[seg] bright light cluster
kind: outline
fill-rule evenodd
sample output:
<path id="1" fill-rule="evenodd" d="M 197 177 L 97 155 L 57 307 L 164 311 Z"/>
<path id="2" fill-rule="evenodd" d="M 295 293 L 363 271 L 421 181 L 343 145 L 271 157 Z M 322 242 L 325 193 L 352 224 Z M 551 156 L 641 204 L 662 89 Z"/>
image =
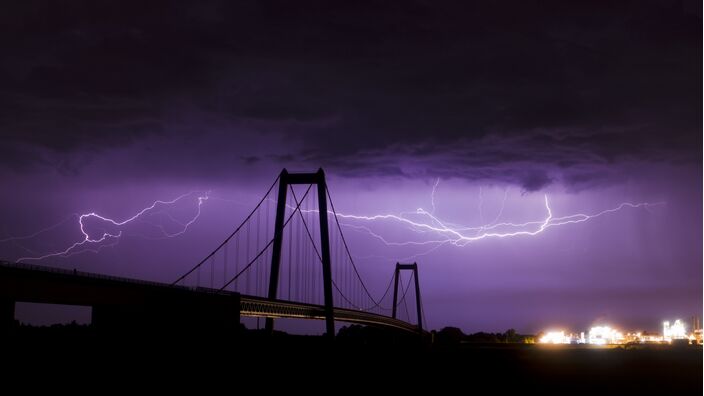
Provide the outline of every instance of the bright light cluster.
<path id="1" fill-rule="evenodd" d="M 545 335 L 539 339 L 539 343 L 552 344 L 569 344 L 571 341 L 570 337 L 565 335 L 565 331 L 550 331 L 545 333 Z"/>
<path id="2" fill-rule="evenodd" d="M 669 321 L 663 322 L 663 339 L 670 342 L 674 339 L 685 339 L 689 337 L 687 337 L 684 324 L 678 319 L 671 325 Z"/>
<path id="3" fill-rule="evenodd" d="M 622 333 L 608 326 L 595 326 L 590 329 L 588 337 L 588 343 L 597 345 L 614 344 L 620 344 L 624 342 L 624 337 Z"/>
<path id="4" fill-rule="evenodd" d="M 584 332 L 578 333 L 568 333 L 563 330 L 555 331 L 553 330 L 545 332 L 543 336 L 539 338 L 538 342 L 544 344 L 581 344 L 604 345 L 616 345 L 630 343 L 671 343 L 675 340 L 684 340 L 698 344 L 702 344 L 702 329 L 696 329 L 690 334 L 686 333 L 685 323 L 678 319 L 673 322 L 667 321 L 663 322 L 663 334 L 656 334 L 643 332 L 623 333 L 609 326 L 595 326 L 590 329 L 586 338 Z"/>

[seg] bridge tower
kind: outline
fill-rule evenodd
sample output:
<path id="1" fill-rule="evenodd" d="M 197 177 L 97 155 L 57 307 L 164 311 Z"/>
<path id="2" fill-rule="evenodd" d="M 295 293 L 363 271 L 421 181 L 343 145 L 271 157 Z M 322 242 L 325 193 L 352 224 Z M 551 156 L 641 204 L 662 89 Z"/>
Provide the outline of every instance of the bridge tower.
<path id="1" fill-rule="evenodd" d="M 418 274 L 418 268 L 417 263 L 407 264 L 402 264 L 397 262 L 394 277 L 394 290 L 392 308 L 392 318 L 396 319 L 397 313 L 397 307 L 398 291 L 400 270 L 411 270 L 415 281 L 415 289 L 416 305 L 418 325 L 418 331 L 422 334 L 422 316 L 420 298 L 420 292 Z"/>
<path id="2" fill-rule="evenodd" d="M 326 321 L 326 328 L 327 336 L 331 338 L 335 337 L 332 287 L 332 280 L 328 226 L 327 191 L 324 172 L 321 168 L 315 173 L 290 173 L 284 168 L 279 176 L 279 187 L 274 232 L 274 241 L 272 255 L 270 279 L 268 294 L 269 300 L 275 300 L 277 296 L 280 266 L 287 193 L 289 185 L 302 184 L 313 184 L 317 185 L 322 264 L 324 301 L 324 309 Z M 272 318 L 267 318 L 265 327 L 267 332 L 273 332 L 274 323 Z"/>

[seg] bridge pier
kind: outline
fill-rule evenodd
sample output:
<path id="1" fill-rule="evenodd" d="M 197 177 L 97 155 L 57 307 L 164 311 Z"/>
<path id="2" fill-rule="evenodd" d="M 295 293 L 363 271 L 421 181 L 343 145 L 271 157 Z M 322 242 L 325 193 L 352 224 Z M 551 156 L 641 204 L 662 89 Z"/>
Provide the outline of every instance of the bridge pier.
<path id="1" fill-rule="evenodd" d="M 174 293 L 171 295 L 155 296 L 137 304 L 102 304 L 94 305 L 92 309 L 92 323 L 97 332 L 102 333 L 138 334 L 189 333 L 227 334 L 235 331 L 239 328 L 240 320 L 240 299 L 238 294 L 222 295 L 181 295 Z"/>
<path id="2" fill-rule="evenodd" d="M 15 312 L 15 301 L 11 299 L 7 298 L 0 298 L 0 333 L 6 333 L 11 331 L 14 326 L 15 320 L 14 316 Z"/>
<path id="3" fill-rule="evenodd" d="M 240 328 L 240 297 L 238 293 L 219 291 L 211 289 L 195 289 L 164 284 L 72 272 L 55 269 L 44 269 L 13 264 L 6 265 L 0 262 L 0 333 L 14 326 L 15 301 L 35 303 L 86 306 L 92 307 L 92 323 L 95 331 L 102 334 L 131 335 L 147 334 L 161 336 L 177 333 L 207 331 L 209 335 L 219 332 L 229 333 Z"/>

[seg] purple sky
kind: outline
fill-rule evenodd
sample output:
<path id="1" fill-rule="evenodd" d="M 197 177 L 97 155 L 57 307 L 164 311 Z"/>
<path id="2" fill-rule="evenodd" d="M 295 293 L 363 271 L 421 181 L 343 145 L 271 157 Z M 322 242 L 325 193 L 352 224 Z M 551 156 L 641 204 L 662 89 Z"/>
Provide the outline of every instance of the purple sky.
<path id="1" fill-rule="evenodd" d="M 0 175 L 5 193 L 0 196 L 0 239 L 34 233 L 75 213 L 95 212 L 118 220 L 128 218 L 158 199 L 168 200 L 193 190 L 212 191 L 197 221 L 177 238 L 154 240 L 137 237 L 156 237 L 154 226 L 141 223 L 129 228 L 116 246 L 67 258 L 51 258 L 33 263 L 170 282 L 204 256 L 240 222 L 284 166 L 293 171 L 325 168 L 338 212 L 364 216 L 432 209 L 431 193 L 437 180 L 434 215 L 446 222 L 477 226 L 494 222 L 505 200 L 498 223 L 544 220 L 546 193 L 554 216 L 597 213 L 625 202 L 665 204 L 617 211 L 583 223 L 554 226 L 537 235 L 483 239 L 462 245 L 388 246 L 358 228 L 344 229 L 363 276 L 380 295 L 397 259 L 418 260 L 427 318 L 434 329 L 450 325 L 466 330 L 535 332 L 554 325 L 584 331 L 593 323 L 608 323 L 627 329 L 658 330 L 662 319 L 687 318 L 702 311 L 702 79 L 701 4 L 695 1 L 554 2 L 500 2 L 469 6 L 461 2 L 365 2 L 333 6 L 330 2 L 218 1 L 173 3 L 75 2 L 70 5 L 39 1 L 12 4 L 0 17 L 3 60 L 0 64 Z M 74 217 L 34 238 L 0 242 L 0 257 L 8 260 L 61 250 L 82 239 Z M 426 238 L 393 221 L 355 222 L 393 242 Z M 196 212 L 194 196 L 175 205 L 171 214 L 185 220 Z"/>

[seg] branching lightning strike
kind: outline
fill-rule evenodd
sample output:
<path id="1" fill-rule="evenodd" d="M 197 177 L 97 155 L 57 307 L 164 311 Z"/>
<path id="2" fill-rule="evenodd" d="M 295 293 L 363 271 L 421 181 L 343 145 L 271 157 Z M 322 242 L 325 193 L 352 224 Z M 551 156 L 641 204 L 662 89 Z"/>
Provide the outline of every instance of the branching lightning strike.
<path id="1" fill-rule="evenodd" d="M 430 232 L 438 235 L 438 239 L 432 239 L 421 241 L 392 242 L 373 232 L 367 227 L 351 224 L 345 224 L 349 227 L 364 230 L 374 237 L 391 246 L 442 244 L 450 243 L 461 247 L 472 242 L 488 238 L 502 238 L 520 236 L 535 236 L 550 227 L 585 222 L 592 219 L 627 208 L 646 208 L 665 204 L 661 202 L 655 203 L 621 203 L 616 207 L 593 214 L 586 214 L 580 213 L 558 217 L 554 216 L 549 204 L 548 196 L 544 195 L 544 201 L 546 216 L 542 220 L 519 223 L 504 222 L 473 227 L 463 226 L 456 227 L 445 222 L 426 210 L 420 208 L 414 213 L 429 220 L 428 221 L 412 220 L 401 215 L 389 214 L 381 214 L 369 216 L 338 213 L 339 218 L 360 221 L 375 221 L 388 220 L 400 223 L 414 230 L 420 230 Z M 505 229 L 515 229 L 515 231 L 509 231 Z M 497 229 L 503 231 L 492 231 Z"/>
<path id="2" fill-rule="evenodd" d="M 585 222 L 596 218 L 628 208 L 648 208 L 666 204 L 662 202 L 651 203 L 645 202 L 636 203 L 626 202 L 620 204 L 615 207 L 591 214 L 578 213 L 557 217 L 553 214 L 547 194 L 543 198 L 545 214 L 542 219 L 520 223 L 508 222 L 498 222 L 503 213 L 508 193 L 508 189 L 504 191 L 504 196 L 498 213 L 491 222 L 478 226 L 465 226 L 441 220 L 435 213 L 437 209 L 436 196 L 439 179 L 433 185 L 431 196 L 431 211 L 420 208 L 413 212 L 390 213 L 370 215 L 357 215 L 341 213 L 336 213 L 340 219 L 345 220 L 342 224 L 351 229 L 365 233 L 389 246 L 415 246 L 432 245 L 434 250 L 443 245 L 449 244 L 457 246 L 464 246 L 470 243 L 485 239 L 496 238 L 506 238 L 522 236 L 536 236 L 551 227 Z M 362 222 L 378 222 L 387 221 L 399 224 L 411 231 L 428 234 L 433 236 L 419 240 L 392 241 L 367 226 L 358 224 Z M 480 189 L 480 202 L 479 207 L 480 217 L 483 221 L 483 193 Z"/>
<path id="3" fill-rule="evenodd" d="M 180 229 L 175 232 L 168 232 L 163 225 L 153 224 L 162 234 L 162 238 L 172 238 L 183 234 L 200 216 L 203 203 L 209 199 L 209 191 L 202 194 L 191 192 L 181 195 L 169 201 L 157 200 L 127 219 L 120 221 L 91 212 L 83 214 L 74 214 L 58 223 L 26 236 L 3 238 L 0 242 L 14 242 L 20 240 L 30 239 L 55 228 L 72 218 L 77 217 L 82 239 L 70 245 L 66 249 L 41 255 L 22 257 L 15 260 L 19 262 L 36 261 L 52 257 L 69 257 L 79 253 L 90 252 L 96 253 L 104 248 L 116 245 L 123 234 L 123 230 L 111 231 L 102 228 L 100 234 L 93 236 L 86 229 L 86 220 L 96 219 L 116 227 L 122 227 L 139 219 L 150 212 L 155 212 L 156 207 L 172 205 L 188 197 L 196 196 L 196 213 L 186 222 L 179 221 L 166 212 L 166 216 L 174 223 L 178 225 Z M 107 241 L 113 241 L 110 243 L 103 243 Z"/>
<path id="4" fill-rule="evenodd" d="M 442 220 L 436 215 L 437 207 L 436 193 L 440 182 L 438 178 L 433 185 L 430 198 L 432 209 L 428 211 L 422 208 L 409 212 L 362 215 L 328 212 L 333 215 L 337 215 L 342 225 L 353 230 L 365 233 L 388 246 L 431 246 L 430 250 L 417 254 L 412 257 L 429 253 L 444 245 L 464 246 L 470 243 L 489 238 L 506 238 L 522 236 L 536 236 L 551 227 L 584 222 L 628 208 L 647 208 L 666 204 L 663 202 L 650 203 L 644 202 L 638 203 L 624 202 L 615 207 L 591 214 L 577 213 L 564 216 L 554 216 L 548 196 L 544 195 L 544 216 L 540 219 L 521 223 L 507 222 L 499 222 L 503 214 L 509 190 L 504 190 L 504 196 L 497 214 L 491 222 L 478 226 L 467 226 Z M 103 228 L 98 235 L 92 236 L 86 229 L 86 220 L 96 219 L 115 227 L 122 227 L 147 215 L 163 212 L 156 207 L 172 205 L 190 196 L 195 196 L 197 204 L 196 213 L 185 223 L 164 212 L 165 216 L 181 228 L 176 232 L 170 232 L 161 224 L 149 223 L 160 230 L 163 238 L 172 238 L 182 234 L 200 217 L 202 204 L 210 198 L 209 193 L 201 194 L 190 192 L 168 201 L 157 200 L 127 219 L 119 221 L 92 212 L 83 214 L 73 214 L 60 222 L 29 235 L 0 239 L 0 243 L 30 239 L 55 228 L 76 217 L 83 238 L 60 251 L 18 258 L 17 262 L 42 260 L 51 257 L 67 257 L 88 251 L 96 253 L 104 248 L 116 245 L 123 234 L 122 230 L 111 232 Z M 393 241 L 360 222 L 370 223 L 383 221 L 392 222 L 423 236 L 418 240 Z M 480 217 L 483 221 L 483 193 L 480 189 L 480 201 L 479 205 Z M 317 210 L 303 210 L 303 212 L 317 212 Z"/>

